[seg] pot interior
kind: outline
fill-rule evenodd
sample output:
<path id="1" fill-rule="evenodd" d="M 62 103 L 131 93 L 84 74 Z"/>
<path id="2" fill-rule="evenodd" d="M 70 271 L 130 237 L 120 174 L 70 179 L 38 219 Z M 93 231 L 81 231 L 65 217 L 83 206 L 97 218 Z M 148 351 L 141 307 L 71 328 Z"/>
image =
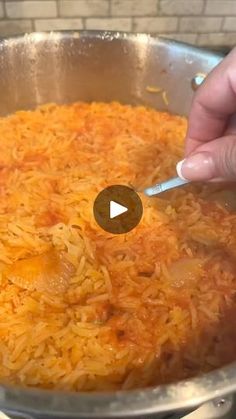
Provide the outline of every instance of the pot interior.
<path id="1" fill-rule="evenodd" d="M 30 34 L 0 41 L 0 89 L 1 93 L 0 114 L 5 115 L 17 110 L 30 109 L 47 102 L 66 103 L 81 101 L 118 101 L 126 104 L 141 104 L 161 110 L 167 110 L 176 114 L 187 115 L 193 94 L 193 88 L 222 58 L 218 55 L 179 43 L 143 34 L 134 35 L 106 32 L 60 32 L 47 34 L 43 33 Z M 214 372 L 203 378 L 191 380 L 174 385 L 127 393 L 83 395 L 46 392 L 42 390 L 27 390 L 0 387 L 0 406 L 15 411 L 27 411 L 33 414 L 50 415 L 57 417 L 100 417 L 132 415 L 136 413 L 153 413 L 193 406 L 212 397 L 223 388 L 225 393 L 231 391 L 234 385 L 235 369 L 231 367 Z"/>
<path id="2" fill-rule="evenodd" d="M 194 77 L 199 74 L 198 81 L 206 74 L 220 61 L 221 57 L 215 54 L 176 42 L 153 37 L 144 34 L 132 35 L 104 32 L 64 32 L 60 33 L 36 33 L 0 41 L 0 88 L 1 94 L 0 111 L 2 115 L 21 109 L 31 109 L 38 105 L 50 102 L 63 103 L 79 101 L 102 101 L 109 102 L 114 100 L 130 104 L 143 104 L 162 110 L 166 109 L 177 114 L 187 115 L 193 91 L 192 87 Z M 160 90 L 167 92 L 164 100 Z"/>

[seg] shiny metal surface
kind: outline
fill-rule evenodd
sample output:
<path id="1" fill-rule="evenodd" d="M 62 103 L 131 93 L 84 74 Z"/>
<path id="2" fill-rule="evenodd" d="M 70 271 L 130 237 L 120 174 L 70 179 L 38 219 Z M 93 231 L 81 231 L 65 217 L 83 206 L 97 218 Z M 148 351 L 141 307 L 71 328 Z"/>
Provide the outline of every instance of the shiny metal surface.
<path id="1" fill-rule="evenodd" d="M 96 100 L 106 101 L 117 100 L 125 103 L 144 104 L 182 114 L 188 113 L 192 92 L 192 80 L 198 74 L 206 73 L 220 61 L 219 55 L 171 41 L 142 34 L 134 35 L 106 32 L 66 32 L 64 33 L 37 33 L 0 41 L 0 114 L 5 114 L 23 108 L 28 109 L 42 103 L 53 101 L 61 103 L 83 100 L 89 101 Z M 165 105 L 161 93 L 151 93 L 147 87 L 157 87 L 165 90 L 169 105 Z"/>
<path id="2" fill-rule="evenodd" d="M 183 179 L 179 177 L 175 177 L 162 182 L 147 188 L 144 190 L 144 194 L 150 197 L 155 196 L 159 194 L 172 189 L 175 188 L 183 186 L 191 182 L 191 181 L 184 179 Z"/>
<path id="3" fill-rule="evenodd" d="M 0 114 L 4 115 L 19 109 L 29 109 L 46 102 L 64 103 L 81 100 L 88 101 L 106 101 L 117 100 L 125 103 L 149 105 L 159 109 L 187 115 L 193 92 L 192 81 L 197 74 L 206 74 L 222 59 L 219 55 L 171 41 L 142 34 L 137 35 L 106 32 L 66 32 L 49 34 L 41 33 L 21 36 L 0 41 Z M 150 389 L 106 394 L 78 394 L 0 386 L 0 408 L 10 414 L 18 411 L 18 418 L 21 412 L 33 417 L 75 418 L 146 417 L 164 418 L 172 417 L 169 412 L 175 411 L 175 416 L 180 416 L 206 401 L 225 395 L 236 389 L 236 365 L 234 364 L 204 376 L 170 385 Z M 153 93 L 155 87 L 165 90 L 169 105 L 164 102 L 161 93 Z"/>

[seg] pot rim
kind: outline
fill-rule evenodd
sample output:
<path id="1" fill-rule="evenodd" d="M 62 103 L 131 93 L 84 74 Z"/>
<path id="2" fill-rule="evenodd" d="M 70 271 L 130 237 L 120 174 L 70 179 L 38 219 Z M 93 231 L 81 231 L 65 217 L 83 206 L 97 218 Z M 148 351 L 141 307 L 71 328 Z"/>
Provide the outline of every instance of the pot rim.
<path id="1" fill-rule="evenodd" d="M 187 51 L 197 52 L 209 58 L 215 58 L 219 60 L 223 58 L 225 54 L 219 51 L 215 51 L 202 47 L 193 45 L 189 43 L 172 39 L 171 38 L 156 34 L 151 34 L 143 32 L 132 32 L 108 30 L 76 30 L 72 29 L 68 30 L 40 31 L 34 31 L 26 33 L 20 33 L 8 36 L 0 36 L 0 44 L 9 41 L 38 42 L 47 40 L 50 41 L 59 40 L 65 38 L 86 38 L 99 39 L 104 41 L 125 40 L 148 43 L 147 42 L 157 41 L 161 44 L 170 45 L 174 45 L 181 48 L 182 47 Z"/>
<path id="2" fill-rule="evenodd" d="M 34 415 L 38 414 L 53 417 L 79 418 L 114 417 L 126 417 L 138 415 L 146 415 L 194 408 L 210 400 L 221 398 L 234 392 L 236 388 L 236 361 L 226 367 L 221 368 L 193 379 L 183 380 L 173 384 L 159 386 L 142 390 L 137 390 L 109 392 L 83 393 L 48 390 L 33 388 L 20 388 L 16 386 L 0 386 L 0 405 L 2 409 L 6 411 L 27 413 Z"/>
<path id="3" fill-rule="evenodd" d="M 212 399 L 231 393 L 236 390 L 236 362 L 196 378 L 180 381 L 174 384 L 165 385 L 139 390 L 121 391 L 106 393 L 83 393 L 69 392 L 31 388 L 20 388 L 16 386 L 0 386 L 0 407 L 6 411 L 22 412 L 35 415 L 39 414 L 45 416 L 87 418 L 99 417 L 132 416 L 136 414 L 142 415 L 192 408 Z M 117 40 L 126 40 L 135 42 L 156 43 L 163 45 L 170 45 L 186 52 L 195 52 L 218 62 L 224 55 L 217 52 L 213 52 L 184 43 L 167 38 L 143 33 L 131 33 L 115 31 L 67 30 L 61 31 L 35 32 L 0 38 L 0 46 L 10 48 L 16 43 L 33 43 L 43 41 L 51 42 L 65 38 L 87 38 L 98 39 L 110 42 Z"/>

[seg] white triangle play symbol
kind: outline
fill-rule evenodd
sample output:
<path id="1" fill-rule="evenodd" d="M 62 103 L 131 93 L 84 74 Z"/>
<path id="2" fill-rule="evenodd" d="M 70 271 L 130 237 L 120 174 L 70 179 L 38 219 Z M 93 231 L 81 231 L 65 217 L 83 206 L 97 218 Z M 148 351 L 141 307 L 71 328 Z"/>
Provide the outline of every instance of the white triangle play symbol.
<path id="1" fill-rule="evenodd" d="M 118 203 L 114 201 L 110 201 L 110 219 L 112 219 L 128 211 L 128 208 L 119 204 Z"/>

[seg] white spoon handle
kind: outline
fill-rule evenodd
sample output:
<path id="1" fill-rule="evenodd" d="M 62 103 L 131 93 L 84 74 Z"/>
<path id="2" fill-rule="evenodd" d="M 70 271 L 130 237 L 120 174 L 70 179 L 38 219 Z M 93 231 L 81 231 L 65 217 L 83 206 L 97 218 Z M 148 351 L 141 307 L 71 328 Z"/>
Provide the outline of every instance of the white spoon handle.
<path id="1" fill-rule="evenodd" d="M 144 194 L 150 197 L 153 196 L 157 195 L 168 190 L 178 187 L 182 186 L 191 182 L 192 181 L 186 180 L 184 180 L 179 177 L 174 177 L 176 178 L 173 178 L 155 185 L 147 188 L 144 190 Z"/>

